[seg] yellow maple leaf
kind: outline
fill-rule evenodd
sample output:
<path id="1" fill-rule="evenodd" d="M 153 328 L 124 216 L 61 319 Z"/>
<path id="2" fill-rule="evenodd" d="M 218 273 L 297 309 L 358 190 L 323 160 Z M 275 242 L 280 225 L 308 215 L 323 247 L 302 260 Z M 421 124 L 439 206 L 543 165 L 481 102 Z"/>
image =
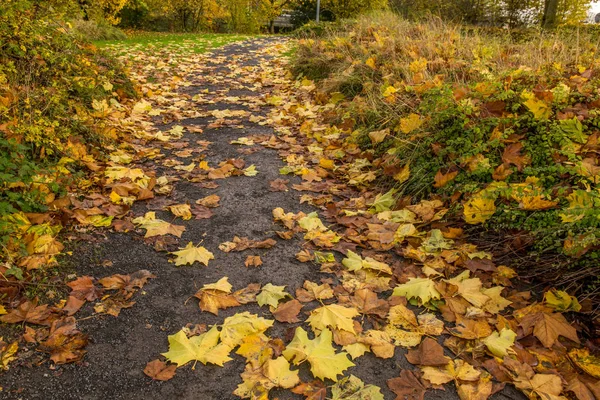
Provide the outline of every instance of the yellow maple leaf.
<path id="1" fill-rule="evenodd" d="M 589 349 L 585 348 L 580 349 L 572 349 L 568 354 L 570 359 L 580 368 L 588 374 L 596 379 L 600 379 L 600 358 L 596 356 L 589 353 Z"/>
<path id="2" fill-rule="evenodd" d="M 332 304 L 323 306 L 312 311 L 307 321 L 316 333 L 329 327 L 355 333 L 354 324 L 352 318 L 359 315 L 359 312 L 354 308 L 343 307 L 337 304 Z"/>
<path id="3" fill-rule="evenodd" d="M 189 338 L 187 336 L 183 330 L 181 330 L 175 334 L 168 337 L 169 343 L 169 351 L 161 354 L 171 362 L 175 363 L 179 367 L 184 365 L 191 361 L 199 361 L 205 364 L 210 363 L 222 366 L 226 362 L 232 360 L 228 355 L 232 348 L 219 342 L 220 333 L 215 325 L 209 331 L 203 334 Z"/>
<path id="4" fill-rule="evenodd" d="M 406 134 L 410 133 L 415 130 L 421 127 L 424 122 L 418 114 L 411 113 L 408 117 L 401 118 L 399 126 L 400 131 Z"/>
<path id="5" fill-rule="evenodd" d="M 332 333 L 327 329 L 324 330 L 313 340 L 308 339 L 307 332 L 298 326 L 295 332 L 294 338 L 287 346 L 283 353 L 284 357 L 295 365 L 298 365 L 305 361 L 309 362 L 312 374 L 319 379 L 330 379 L 337 382 L 337 376 L 343 373 L 344 370 L 355 365 L 347 358 L 347 353 L 343 352 L 336 354 L 332 344 Z"/>
<path id="6" fill-rule="evenodd" d="M 503 358 L 508 355 L 510 349 L 514 344 L 517 334 L 508 328 L 504 328 L 499 332 L 494 332 L 489 336 L 482 340 L 485 345 L 491 353 L 497 357 Z"/>
<path id="7" fill-rule="evenodd" d="M 382 93 L 383 97 L 387 97 L 386 98 L 394 95 L 398 90 L 398 89 L 391 85 L 388 85 Z"/>
<path id="8" fill-rule="evenodd" d="M 163 235 L 170 234 L 175 236 L 180 237 L 185 230 L 185 226 L 180 226 L 168 223 L 168 222 L 155 218 L 155 212 L 147 212 L 144 217 L 140 217 L 133 219 L 133 223 L 138 225 L 142 228 L 147 230 L 145 237 L 147 238 L 150 237 Z"/>
<path id="9" fill-rule="evenodd" d="M 475 195 L 468 200 L 464 205 L 464 210 L 463 210 L 465 221 L 470 224 L 477 224 L 485 222 L 492 217 L 496 210 L 495 201 L 493 198 L 488 198 L 481 195 Z"/>
<path id="10" fill-rule="evenodd" d="M 552 114 L 552 110 L 550 105 L 541 100 L 539 100 L 532 95 L 523 103 L 529 110 L 533 114 L 536 119 L 543 120 L 548 119 Z"/>
<path id="11" fill-rule="evenodd" d="M 365 62 L 366 65 L 373 69 L 376 69 L 375 58 L 373 57 L 369 57 Z"/>
<path id="12" fill-rule="evenodd" d="M 576 298 L 563 291 L 552 289 L 544 293 L 544 302 L 549 306 L 559 312 L 571 311 L 578 312 L 581 310 L 581 306 Z"/>
<path id="13" fill-rule="evenodd" d="M 421 304 L 425 304 L 434 299 L 440 299 L 441 294 L 436 290 L 434 281 L 428 278 L 410 278 L 408 282 L 395 287 L 392 296 L 405 296 L 408 300 L 415 298 L 419 300 Z"/>
<path id="14" fill-rule="evenodd" d="M 256 297 L 257 302 L 259 306 L 268 305 L 275 308 L 278 306 L 279 301 L 287 297 L 291 297 L 291 295 L 284 291 L 285 286 L 276 286 L 269 283 L 263 286 L 261 293 Z"/>
<path id="15" fill-rule="evenodd" d="M 190 220 L 192 217 L 191 209 L 189 204 L 180 204 L 176 205 L 173 205 L 168 207 L 170 212 L 174 214 L 175 216 L 180 217 L 184 220 Z"/>
<path id="16" fill-rule="evenodd" d="M 479 380 L 481 373 L 473 367 L 473 366 L 462 360 L 454 360 L 442 367 L 433 367 L 427 366 L 421 367 L 423 374 L 423 378 L 435 385 L 440 385 L 457 380 L 469 382 L 475 382 Z"/>
<path id="17" fill-rule="evenodd" d="M 190 264 L 190 265 L 197 261 L 208 267 L 208 261 L 214 259 L 213 253 L 209 251 L 205 248 L 201 246 L 195 247 L 190 241 L 186 247 L 177 251 L 170 253 L 176 256 L 176 258 L 174 261 L 176 266 Z"/>
<path id="18" fill-rule="evenodd" d="M 242 343 L 247 336 L 259 334 L 264 332 L 273 325 L 274 321 L 263 318 L 248 312 L 241 312 L 225 319 L 221 328 L 221 333 L 220 338 L 223 343 L 233 348 Z"/>
<path id="19" fill-rule="evenodd" d="M 398 183 L 402 183 L 408 180 L 410 176 L 410 162 L 409 162 L 403 166 L 400 170 L 400 171 L 396 173 L 393 177 Z"/>
<path id="20" fill-rule="evenodd" d="M 275 359 L 267 361 L 264 370 L 265 376 L 276 386 L 284 388 L 292 388 L 301 382 L 298 375 L 298 371 L 291 371 L 289 363 L 283 355 Z"/>

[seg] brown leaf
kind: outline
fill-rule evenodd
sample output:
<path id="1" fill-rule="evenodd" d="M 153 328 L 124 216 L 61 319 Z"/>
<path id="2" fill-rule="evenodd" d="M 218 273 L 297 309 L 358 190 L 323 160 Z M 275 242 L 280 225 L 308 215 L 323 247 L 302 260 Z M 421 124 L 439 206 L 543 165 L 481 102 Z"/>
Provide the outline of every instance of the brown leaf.
<path id="1" fill-rule="evenodd" d="M 213 213 L 209 208 L 202 205 L 201 205 L 196 204 L 191 207 L 191 211 L 193 215 L 195 220 L 204 219 L 208 219 L 212 217 Z"/>
<path id="2" fill-rule="evenodd" d="M 174 377 L 176 371 L 177 365 L 174 364 L 168 365 L 159 359 L 148 362 L 143 372 L 154 380 L 165 381 L 169 380 Z"/>
<path id="3" fill-rule="evenodd" d="M 445 174 L 440 170 L 439 169 L 434 178 L 435 182 L 433 186 L 436 188 L 440 188 L 444 186 L 453 180 L 458 175 L 458 171 L 452 171 Z"/>
<path id="4" fill-rule="evenodd" d="M 262 265 L 263 264 L 261 259 L 260 256 L 248 256 L 245 262 L 245 266 L 248 267 L 258 267 Z"/>
<path id="5" fill-rule="evenodd" d="M 133 301 L 129 301 L 120 294 L 119 295 L 106 297 L 99 303 L 97 303 L 94 307 L 95 312 L 102 314 L 108 314 L 113 316 L 118 317 L 120 313 L 123 308 L 130 308 L 136 303 Z"/>
<path id="6" fill-rule="evenodd" d="M 434 340 L 428 337 L 421 342 L 418 349 L 412 349 L 405 355 L 408 361 L 413 365 L 432 366 L 444 366 L 451 360 L 444 355 L 443 347 Z"/>
<path id="7" fill-rule="evenodd" d="M 499 181 L 503 181 L 514 172 L 511 170 L 509 164 L 500 164 L 494 171 L 492 175 L 492 179 Z"/>
<path id="8" fill-rule="evenodd" d="M 265 249 L 273 247 L 277 242 L 273 239 L 269 238 L 262 241 L 251 240 L 246 237 L 242 237 L 242 238 L 235 236 L 233 240 L 234 241 L 222 243 L 219 247 L 222 251 L 226 252 L 237 251 L 243 251 L 250 248 L 265 248 Z"/>
<path id="9" fill-rule="evenodd" d="M 368 289 L 358 289 L 350 299 L 350 303 L 362 314 L 373 314 L 382 318 L 386 317 L 389 310 L 389 303 L 385 300 L 379 299 L 376 293 Z"/>
<path id="10" fill-rule="evenodd" d="M 246 304 L 252 302 L 256 302 L 256 297 L 258 293 L 259 293 L 261 289 L 261 285 L 257 283 L 253 283 L 248 285 L 248 286 L 233 293 L 233 297 L 241 304 Z"/>
<path id="11" fill-rule="evenodd" d="M 209 289 L 200 289 L 194 296 L 200 300 L 199 307 L 202 311 L 206 311 L 218 315 L 218 310 L 236 306 L 239 306 L 240 304 L 233 295 L 219 290 Z"/>
<path id="12" fill-rule="evenodd" d="M 492 331 L 491 327 L 485 320 L 481 319 L 474 319 L 466 318 L 457 313 L 456 318 L 456 324 L 454 328 L 449 328 L 448 331 L 453 335 L 465 339 L 477 339 L 486 337 L 491 335 Z"/>
<path id="13" fill-rule="evenodd" d="M 314 380 L 307 383 L 302 383 L 290 390 L 292 393 L 303 395 L 306 400 L 325 400 L 327 395 L 327 388 L 323 382 L 319 380 Z"/>
<path id="14" fill-rule="evenodd" d="M 295 299 L 290 301 L 280 304 L 277 308 L 273 313 L 273 315 L 277 321 L 281 322 L 292 323 L 299 322 L 298 315 L 303 306 L 298 300 Z"/>
<path id="15" fill-rule="evenodd" d="M 571 340 L 577 343 L 580 343 L 579 339 L 577 335 L 577 330 L 570 324 L 567 321 L 561 313 L 555 313 L 537 312 L 537 313 L 525 316 L 521 321 L 520 325 L 523 329 L 526 335 L 532 334 L 540 340 L 540 341 L 545 347 L 550 348 L 558 341 L 558 337 L 562 336 Z"/>
<path id="16" fill-rule="evenodd" d="M 220 197 L 217 195 L 213 194 L 205 197 L 196 201 L 196 204 L 209 208 L 214 208 L 219 207 Z"/>
<path id="17" fill-rule="evenodd" d="M 279 191 L 287 191 L 290 189 L 286 186 L 289 182 L 289 180 L 283 179 L 276 179 L 270 182 L 270 191 L 276 192 Z"/>
<path id="18" fill-rule="evenodd" d="M 523 144 L 519 142 L 506 146 L 502 155 L 502 161 L 506 164 L 512 164 L 517 167 L 518 171 L 522 171 L 523 167 L 527 165 L 530 161 L 530 158 L 526 155 L 522 155 L 521 151 L 523 147 Z"/>
<path id="19" fill-rule="evenodd" d="M 87 276 L 80 277 L 73 281 L 66 284 L 72 289 L 70 295 L 83 300 L 92 301 L 96 300 L 101 295 L 102 291 L 93 285 L 93 277 Z"/>
<path id="20" fill-rule="evenodd" d="M 73 315 L 86 303 L 86 299 L 81 299 L 75 296 L 71 295 L 67 300 L 67 301 L 62 310 L 66 312 L 68 316 L 72 316 Z"/>
<path id="21" fill-rule="evenodd" d="M 87 353 L 84 349 L 88 342 L 88 337 L 77 329 L 75 317 L 67 317 L 62 319 L 54 321 L 51 327 L 47 340 L 41 343 L 38 349 L 43 352 L 51 354 L 51 359 L 56 364 L 63 364 L 78 361 Z"/>
<path id="22" fill-rule="evenodd" d="M 7 323 L 14 323 L 25 322 L 42 325 L 51 325 L 52 321 L 50 322 L 51 312 L 46 304 L 37 307 L 37 298 L 32 301 L 25 301 L 19 305 L 16 309 L 12 309 L 9 313 L 0 317 L 0 321 Z"/>
<path id="23" fill-rule="evenodd" d="M 397 395 L 396 400 L 423 400 L 427 388 L 415 374 L 414 372 L 405 369 L 400 371 L 400 375 L 401 376 L 387 380 L 387 384 L 391 391 Z"/>

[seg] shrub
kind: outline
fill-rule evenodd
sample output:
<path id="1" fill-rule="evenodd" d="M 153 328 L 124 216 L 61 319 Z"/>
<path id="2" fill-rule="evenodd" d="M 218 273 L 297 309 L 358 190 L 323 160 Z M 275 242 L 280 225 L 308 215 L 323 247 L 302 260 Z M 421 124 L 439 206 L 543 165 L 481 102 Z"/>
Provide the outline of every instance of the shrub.
<path id="1" fill-rule="evenodd" d="M 347 139 L 360 145 L 372 164 L 377 166 L 378 183 L 386 188 L 396 186 L 399 194 L 414 201 L 433 196 L 446 198 L 453 207 L 447 218 L 462 218 L 462 222 L 510 237 L 487 244 L 515 260 L 515 251 L 529 250 L 521 261 L 533 271 L 537 265 L 546 277 L 556 276 L 575 290 L 587 285 L 588 291 L 594 293 L 599 282 L 596 261 L 600 255 L 600 212 L 598 140 L 600 136 L 600 101 L 596 29 L 567 28 L 555 32 L 523 31 L 518 35 L 508 31 L 449 25 L 436 20 L 419 23 L 405 21 L 392 14 L 379 14 L 361 18 L 346 28 L 326 27 L 326 33 L 300 40 L 292 66 L 295 73 L 323 81 L 318 85 L 330 93 L 338 92 L 347 99 L 337 105 L 339 123 L 353 121 L 356 131 Z"/>
<path id="2" fill-rule="evenodd" d="M 0 244 L 6 246 L 12 229 L 18 229 L 17 212 L 42 212 L 66 186 L 72 178 L 85 171 L 86 165 L 92 165 L 95 157 L 102 157 L 102 148 L 112 143 L 116 136 L 111 122 L 106 118 L 104 113 L 112 99 L 120 101 L 137 95 L 121 67 L 112 59 L 97 50 L 90 44 L 78 40 L 77 35 L 54 15 L 41 17 L 36 8 L 28 6 L 27 2 L 9 1 L 0 5 L 0 117 Z"/>
<path id="3" fill-rule="evenodd" d="M 105 22 L 100 22 L 89 20 L 88 21 L 82 20 L 76 20 L 71 22 L 72 28 L 74 33 L 84 40 L 89 41 L 112 40 L 120 40 L 128 38 L 126 34 L 118 28 Z"/>

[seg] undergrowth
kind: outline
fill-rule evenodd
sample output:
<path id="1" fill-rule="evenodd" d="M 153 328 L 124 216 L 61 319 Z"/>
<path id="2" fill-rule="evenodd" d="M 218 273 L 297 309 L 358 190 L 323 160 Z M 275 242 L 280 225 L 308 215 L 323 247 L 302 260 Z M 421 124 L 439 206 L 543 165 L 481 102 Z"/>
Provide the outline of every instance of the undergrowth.
<path id="1" fill-rule="evenodd" d="M 96 49 L 93 45 L 80 40 L 78 34 L 51 11 L 46 14 L 26 2 L 8 1 L 0 4 L 0 245 L 2 249 L 0 261 L 17 257 L 28 253 L 22 238 L 28 235 L 38 237 L 53 236 L 60 230 L 60 226 L 47 223 L 38 226 L 36 232 L 30 232 L 29 219 L 22 213 L 41 213 L 55 206 L 54 201 L 64 195 L 73 180 L 95 168 L 94 162 L 103 157 L 103 148 L 113 143 L 117 136 L 113 122 L 107 115 L 109 104 L 138 96 L 122 67 L 114 60 Z"/>
<path id="2" fill-rule="evenodd" d="M 600 257 L 600 193 L 598 189 L 600 178 L 599 152 L 600 122 L 598 29 L 566 27 L 553 32 L 493 30 L 451 25 L 435 20 L 418 23 L 403 20 L 392 14 L 377 14 L 346 23 L 304 30 L 294 53 L 292 68 L 296 75 L 319 81 L 321 89 L 342 99 L 336 106 L 336 120 L 339 126 L 352 126 L 354 131 L 349 139 L 361 147 L 375 173 L 367 177 L 369 181 L 353 180 L 359 186 L 374 180 L 385 190 L 395 188 L 400 204 L 432 197 L 443 197 L 453 206 L 446 218 L 459 219 L 490 232 L 490 237 L 501 233 L 509 239 L 490 244 L 497 252 L 536 275 L 562 283 L 570 290 L 598 300 L 600 291 L 597 262 Z"/>

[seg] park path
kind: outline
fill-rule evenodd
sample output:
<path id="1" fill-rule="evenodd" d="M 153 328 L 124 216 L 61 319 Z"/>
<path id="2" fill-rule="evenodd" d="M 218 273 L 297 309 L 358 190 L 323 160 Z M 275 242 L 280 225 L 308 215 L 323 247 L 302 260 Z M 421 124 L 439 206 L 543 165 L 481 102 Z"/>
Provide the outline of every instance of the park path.
<path id="1" fill-rule="evenodd" d="M 276 150 L 259 145 L 276 133 L 267 121 L 271 107 L 265 99 L 278 88 L 281 73 L 273 76 L 273 71 L 282 70 L 281 59 L 276 56 L 285 40 L 280 38 L 261 38 L 229 45 L 214 51 L 185 78 L 190 83 L 177 88 L 180 97 L 167 96 L 153 103 L 153 107 L 185 109 L 184 116 L 172 121 L 158 116 L 151 118 L 155 128 L 168 133 L 176 126 L 185 126 L 184 134 L 176 140 L 152 142 L 151 147 L 159 148 L 165 158 L 145 159 L 137 165 L 154 173 L 178 178 L 170 195 L 135 203 L 132 210 L 135 218 L 153 210 L 157 217 L 186 227 L 178 243 L 158 240 L 146 240 L 138 231 L 89 235 L 71 247 L 74 252 L 71 262 L 78 275 L 101 277 L 113 274 L 130 274 L 145 269 L 155 275 L 133 299 L 136 303 L 131 308 L 123 309 L 118 317 L 94 314 L 92 305 L 88 303 L 77 316 L 80 329 L 91 336 L 83 362 L 48 368 L 48 364 L 27 366 L 27 357 L 19 368 L 12 368 L 0 378 L 3 399 L 232 399 L 245 365 L 243 358 L 232 354 L 234 360 L 223 367 L 197 364 L 194 370 L 188 366 L 178 369 L 174 379 L 164 382 L 150 380 L 143 372 L 145 365 L 168 350 L 167 336 L 175 333 L 188 324 L 221 324 L 225 318 L 245 310 L 271 319 L 269 309 L 253 303 L 221 310 L 218 316 L 200 310 L 194 295 L 199 288 L 227 276 L 235 291 L 253 283 L 283 285 L 292 295 L 305 281 L 320 282 L 324 276 L 313 263 L 299 262 L 295 256 L 305 243 L 300 235 L 284 241 L 275 233 L 284 229 L 273 221 L 272 210 L 280 206 L 287 212 L 312 212 L 318 209 L 299 201 L 303 193 L 290 187 L 303 181 L 298 177 L 279 175 L 285 164 Z M 401 369 L 414 369 L 404 358 L 405 349 L 396 346 L 394 358 L 381 359 L 368 352 L 348 371 L 367 383 L 379 386 L 387 399 L 396 398 L 386 385 L 387 380 L 398 376 Z M 173 167 L 188 165 L 191 159 L 184 150 L 199 150 L 192 154 L 213 166 L 227 160 L 244 160 L 244 169 L 254 165 L 259 174 L 253 176 L 234 176 L 209 182 L 184 180 L 185 171 Z M 189 242 L 200 243 L 216 257 L 208 265 L 174 266 L 166 252 L 156 252 L 155 247 L 165 247 L 171 250 L 184 246 Z M 163 210 L 164 205 L 190 203 L 210 195 L 220 196 L 219 206 L 211 209 L 212 217 L 184 221 Z M 236 236 L 255 240 L 274 239 L 277 243 L 270 248 L 227 253 L 218 249 L 220 244 L 232 240 Z M 281 338 L 287 343 L 293 335 L 294 328 L 303 324 L 276 322 L 268 336 Z M 426 399 L 457 399 L 454 388 L 447 387 L 445 391 L 428 391 Z M 272 389 L 269 398 L 303 398 L 286 390 Z M 287 191 L 272 191 L 271 182 L 284 178 L 289 180 Z M 245 267 L 245 259 L 251 255 L 260 255 L 263 264 L 259 267 Z M 248 146 L 229 143 L 241 137 L 249 138 L 258 144 Z M 311 379 L 306 363 L 300 367 L 300 376 L 305 382 Z M 497 393 L 494 398 L 520 398 L 520 394 L 511 390 L 507 394 Z M 306 305 L 299 318 L 305 320 L 307 311 L 319 305 Z"/>

